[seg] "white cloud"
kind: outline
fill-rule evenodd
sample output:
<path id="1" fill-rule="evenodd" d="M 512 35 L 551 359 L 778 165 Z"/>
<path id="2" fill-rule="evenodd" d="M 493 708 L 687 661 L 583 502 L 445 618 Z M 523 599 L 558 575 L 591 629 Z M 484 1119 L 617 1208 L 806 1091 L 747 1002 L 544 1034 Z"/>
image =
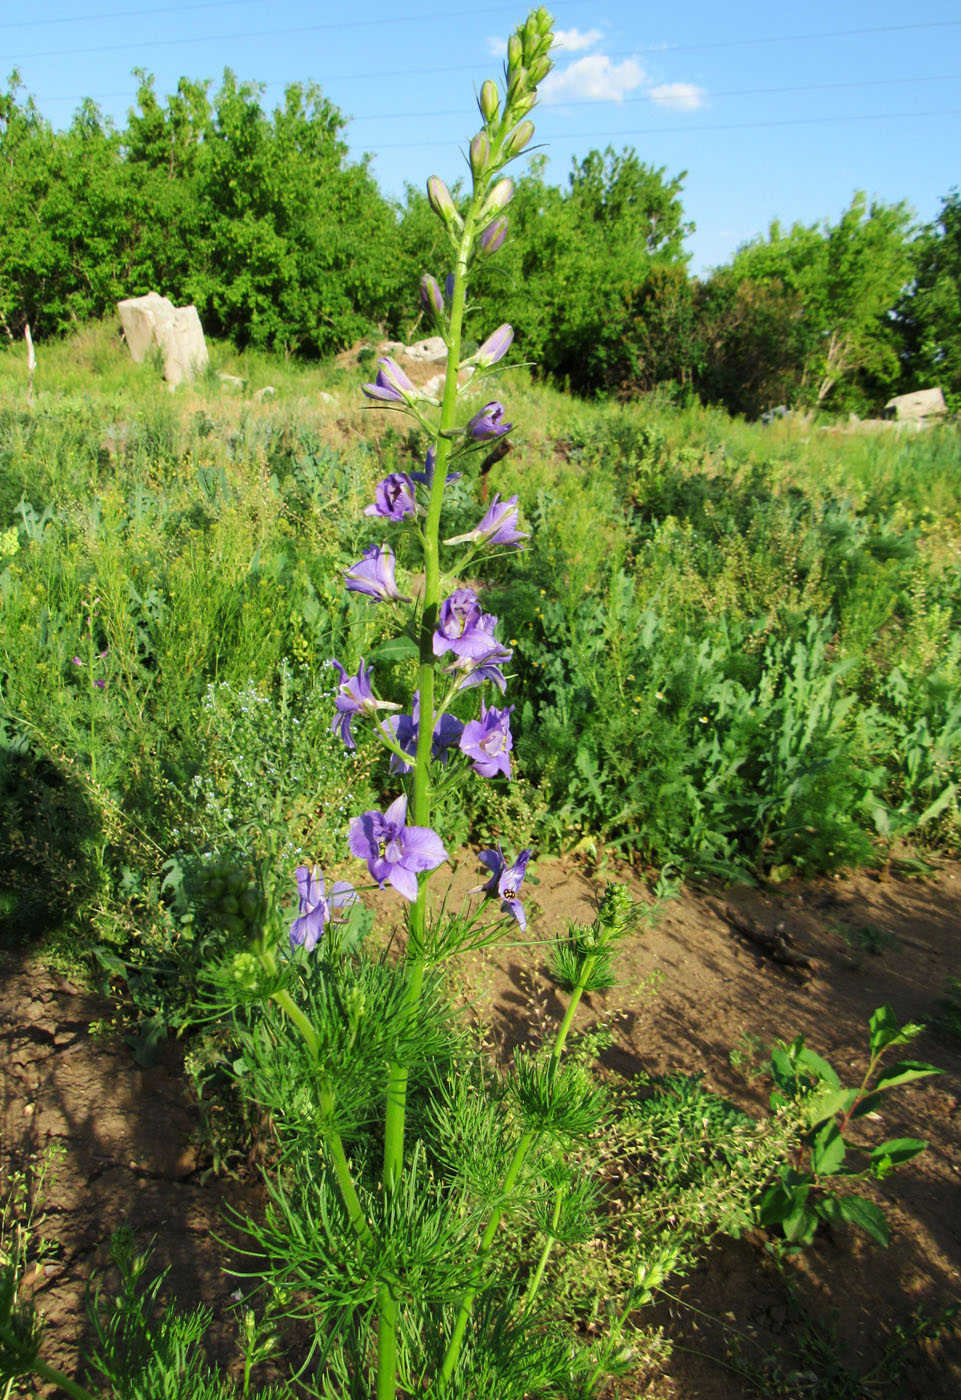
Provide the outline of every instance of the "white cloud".
<path id="1" fill-rule="evenodd" d="M 595 29 L 583 33 L 576 28 L 555 31 L 552 52 L 578 52 L 591 47 L 602 37 L 602 31 Z"/>
<path id="2" fill-rule="evenodd" d="M 680 111 L 696 110 L 704 104 L 706 94 L 703 89 L 693 84 L 677 82 L 662 84 L 650 89 L 648 95 L 658 105 Z"/>
<path id="3" fill-rule="evenodd" d="M 507 41 L 501 38 L 493 37 L 488 39 L 488 48 L 491 55 L 497 58 L 504 58 L 507 54 Z"/>
<path id="4" fill-rule="evenodd" d="M 607 55 L 597 54 L 584 57 L 563 70 L 554 70 L 545 79 L 539 89 L 543 102 L 556 104 L 574 100 L 621 101 L 624 95 L 641 86 L 645 79 L 645 72 L 635 60 L 629 59 L 615 65 Z"/>

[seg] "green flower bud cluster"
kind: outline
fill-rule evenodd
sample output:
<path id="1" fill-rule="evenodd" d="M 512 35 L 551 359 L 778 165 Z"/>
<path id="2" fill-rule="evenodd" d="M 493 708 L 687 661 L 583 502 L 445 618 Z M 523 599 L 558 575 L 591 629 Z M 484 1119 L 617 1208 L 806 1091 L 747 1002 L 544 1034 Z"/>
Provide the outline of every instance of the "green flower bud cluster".
<path id="1" fill-rule="evenodd" d="M 498 251 L 507 233 L 507 220 L 503 212 L 514 191 L 513 182 L 504 178 L 494 183 L 499 172 L 528 146 L 534 134 L 534 124 L 526 117 L 535 104 L 537 86 L 552 68 L 550 52 L 553 41 L 553 19 L 543 7 L 533 11 L 509 40 L 503 104 L 497 84 L 491 80 L 484 81 L 477 101 L 484 125 L 470 142 L 469 161 L 473 183 L 473 207 L 476 211 L 473 233 L 478 240 L 478 251 L 485 255 Z M 464 221 L 447 186 L 436 176 L 431 177 L 427 184 L 430 206 L 444 224 L 453 245 L 456 249 L 464 230 Z"/>
<path id="2" fill-rule="evenodd" d="M 208 923 L 234 937 L 258 938 L 262 933 L 267 911 L 265 901 L 250 871 L 239 867 L 227 857 L 222 857 L 206 866 L 194 877 L 197 901 L 203 909 Z"/>

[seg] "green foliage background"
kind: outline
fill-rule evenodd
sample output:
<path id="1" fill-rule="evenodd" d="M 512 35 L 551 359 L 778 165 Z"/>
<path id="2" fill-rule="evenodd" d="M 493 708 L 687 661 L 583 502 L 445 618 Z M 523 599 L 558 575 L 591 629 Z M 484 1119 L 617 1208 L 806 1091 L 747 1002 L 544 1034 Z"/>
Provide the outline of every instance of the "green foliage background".
<path id="1" fill-rule="evenodd" d="M 403 338 L 430 331 L 411 292 L 426 269 L 442 280 L 446 270 L 440 231 L 421 190 L 409 189 L 401 208 L 384 199 L 365 164 L 348 162 L 343 117 L 316 86 L 292 85 L 274 111 L 264 110 L 260 88 L 225 71 L 220 86 L 181 77 L 176 91 L 161 102 L 149 74 L 137 69 L 140 90 L 121 131 L 86 100 L 65 131 L 53 131 L 14 76 L 0 98 L 0 326 L 12 339 L 28 324 L 39 340 L 112 312 L 116 300 L 154 290 L 197 306 L 207 333 L 247 346 L 314 358 L 342 350 L 368 333 Z M 683 240 L 691 230 L 682 206 L 684 174 L 646 165 L 633 149 L 609 149 L 575 160 L 566 188 L 547 184 L 543 159 L 535 157 L 517 181 L 508 243 L 476 284 L 482 301 L 492 293 L 516 332 L 516 351 L 543 375 L 581 395 L 631 397 L 659 388 L 681 401 L 692 394 L 750 418 L 777 404 L 874 413 L 894 394 L 939 382 L 951 403 L 961 399 L 959 204 L 957 190 L 946 196 L 939 219 L 919 229 L 905 204 L 884 205 L 857 193 L 835 221 L 771 228 L 706 277 L 690 277 Z M 469 320 L 469 330 L 480 340 L 486 328 Z"/>

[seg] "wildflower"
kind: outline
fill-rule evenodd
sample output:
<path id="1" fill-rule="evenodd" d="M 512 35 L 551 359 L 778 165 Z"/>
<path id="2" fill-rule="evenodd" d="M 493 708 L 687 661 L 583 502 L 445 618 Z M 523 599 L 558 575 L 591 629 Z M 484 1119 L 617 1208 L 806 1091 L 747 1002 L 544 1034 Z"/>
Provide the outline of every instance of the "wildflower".
<path id="1" fill-rule="evenodd" d="M 309 952 L 313 950 L 328 923 L 335 921 L 339 911 L 350 908 L 358 897 L 353 887 L 347 882 L 338 881 L 333 884 L 330 897 L 326 897 L 325 882 L 317 865 L 310 868 L 300 865 L 296 871 L 300 905 L 300 916 L 290 924 L 290 943 L 292 952 L 297 946 L 303 946 Z"/>
<path id="2" fill-rule="evenodd" d="M 339 681 L 334 704 L 337 712 L 331 724 L 331 732 L 340 734 L 345 747 L 351 749 L 357 748 L 352 735 L 351 724 L 355 715 L 374 715 L 378 709 L 394 709 L 399 708 L 390 702 L 377 700 L 373 695 L 370 680 L 373 670 L 365 665 L 361 657 L 357 674 L 351 677 L 335 658 L 328 663 L 339 672 Z"/>
<path id="3" fill-rule="evenodd" d="M 418 893 L 417 873 L 434 869 L 447 859 L 447 854 L 439 837 L 431 828 L 406 825 L 407 797 L 403 795 L 393 802 L 384 813 L 372 809 L 351 820 L 349 832 L 350 849 L 355 856 L 366 861 L 370 875 L 382 888 L 388 882 L 405 898 L 414 903 Z"/>
<path id="4" fill-rule="evenodd" d="M 450 672 L 464 671 L 464 675 L 456 687 L 461 690 L 473 687 L 489 679 L 498 686 L 502 694 L 506 691 L 506 682 L 501 667 L 511 660 L 512 653 L 494 638 L 494 630 L 497 620 L 493 615 L 483 613 L 474 625 L 470 649 L 478 655 L 457 651 L 454 661 L 446 669 Z M 480 650 L 486 642 L 487 650 Z M 437 644 L 437 633 L 435 633 L 435 648 Z"/>
<path id="5" fill-rule="evenodd" d="M 415 756 L 419 726 L 419 691 L 415 691 L 413 696 L 412 715 L 391 716 L 387 724 L 397 744 L 411 758 L 411 763 L 405 763 L 396 754 L 392 754 L 390 762 L 390 772 L 409 773 Z M 443 763 L 448 762 L 449 750 L 457 746 L 464 727 L 463 723 L 445 711 L 437 721 L 433 732 L 431 750 L 433 757 Z"/>
<path id="6" fill-rule="evenodd" d="M 463 221 L 454 204 L 450 191 L 444 182 L 438 176 L 431 176 L 427 183 L 428 200 L 432 209 L 441 219 L 452 234 L 459 234 L 463 227 Z"/>
<path id="7" fill-rule="evenodd" d="M 436 459 L 436 448 L 432 445 L 427 452 L 425 460 L 425 471 L 409 473 L 411 480 L 419 484 L 427 485 L 428 490 L 433 486 L 434 466 Z M 449 473 L 444 480 L 447 485 L 461 479 L 462 473 Z"/>
<path id="8" fill-rule="evenodd" d="M 476 887 L 490 897 L 499 897 L 501 901 L 501 910 L 512 915 L 523 930 L 526 930 L 526 917 L 518 896 L 532 851 L 528 849 L 522 851 L 514 863 L 507 867 L 500 845 L 495 849 L 487 849 L 478 853 L 478 860 L 492 872 L 491 877 L 484 885 Z"/>
<path id="9" fill-rule="evenodd" d="M 433 652 L 436 657 L 450 650 L 459 658 L 479 659 L 488 653 L 497 645 L 493 635 L 493 629 L 496 619 L 482 613 L 477 597 L 472 588 L 457 589 L 442 602 L 438 615 L 438 625 L 433 635 Z"/>
<path id="10" fill-rule="evenodd" d="M 410 476 L 405 473 L 391 473 L 375 487 L 375 501 L 364 509 L 364 515 L 381 516 L 397 522 L 415 514 L 415 506 L 413 482 Z"/>
<path id="11" fill-rule="evenodd" d="M 513 707 L 501 710 L 481 704 L 481 720 L 470 721 L 464 725 L 458 745 L 471 761 L 475 772 L 485 777 L 492 777 L 501 772 L 508 780 L 511 776 L 509 752 L 513 748 L 509 722 Z"/>
<path id="12" fill-rule="evenodd" d="M 410 601 L 409 597 L 400 593 L 396 586 L 394 554 L 388 545 L 372 546 L 365 550 L 362 559 L 345 571 L 344 578 L 348 590 L 369 596 L 376 600 L 387 600 Z"/>
<path id="13" fill-rule="evenodd" d="M 495 495 L 493 502 L 478 525 L 474 530 L 463 535 L 449 538 L 443 542 L 449 545 L 455 545 L 460 543 L 517 545 L 523 548 L 518 542 L 528 537 L 527 532 L 517 531 L 518 518 L 517 495 L 504 502 L 500 502 L 499 495 Z"/>
<path id="14" fill-rule="evenodd" d="M 388 356 L 377 361 L 379 367 L 376 382 L 362 386 L 362 391 L 368 397 L 382 403 L 408 403 L 419 396 L 416 387 L 397 363 Z"/>
<path id="15" fill-rule="evenodd" d="M 486 441 L 502 437 L 511 431 L 513 424 L 503 422 L 504 406 L 499 402 L 495 401 L 488 404 L 470 419 L 465 431 L 468 436 L 475 441 Z"/>

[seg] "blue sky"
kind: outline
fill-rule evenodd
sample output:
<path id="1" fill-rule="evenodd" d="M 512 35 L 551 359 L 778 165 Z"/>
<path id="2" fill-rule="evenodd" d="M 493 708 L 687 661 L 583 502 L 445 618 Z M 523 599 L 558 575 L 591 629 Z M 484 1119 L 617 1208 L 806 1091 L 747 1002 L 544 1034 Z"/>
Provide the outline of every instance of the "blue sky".
<path id="1" fill-rule="evenodd" d="M 628 0 L 560 0 L 552 7 L 561 43 L 535 119 L 551 181 L 564 185 L 573 159 L 595 148 L 633 146 L 643 160 L 675 174 L 686 170 L 683 207 L 698 229 L 688 244 L 695 272 L 726 261 L 739 243 L 765 230 L 772 218 L 810 223 L 838 216 L 857 188 L 886 202 L 907 201 L 922 221 L 936 217 L 942 197 L 961 182 L 961 16 L 955 0 L 918 0 L 912 7 L 889 0 L 811 0 L 801 9 L 735 0 L 725 6 L 690 0 L 654 7 Z M 36 0 L 0 9 L 0 73 L 19 68 L 23 84 L 55 127 L 66 126 L 82 97 L 91 97 L 121 126 L 135 94 L 134 66 L 153 72 L 161 97 L 173 90 L 180 75 L 219 82 L 223 67 L 264 86 L 264 104 L 273 107 L 291 81 L 316 81 L 350 121 L 346 134 L 353 156 L 369 153 L 380 188 L 391 196 L 437 172 L 450 182 L 464 171 L 463 151 L 478 122 L 472 94 L 485 77 L 497 75 L 507 35 L 526 10 L 524 3 L 477 5 L 458 0 L 412 0 L 405 6 L 352 6 L 320 0 L 173 0 Z"/>

